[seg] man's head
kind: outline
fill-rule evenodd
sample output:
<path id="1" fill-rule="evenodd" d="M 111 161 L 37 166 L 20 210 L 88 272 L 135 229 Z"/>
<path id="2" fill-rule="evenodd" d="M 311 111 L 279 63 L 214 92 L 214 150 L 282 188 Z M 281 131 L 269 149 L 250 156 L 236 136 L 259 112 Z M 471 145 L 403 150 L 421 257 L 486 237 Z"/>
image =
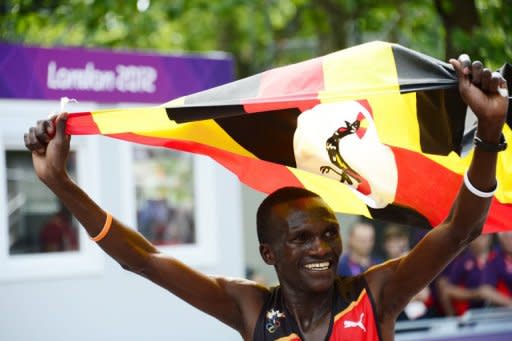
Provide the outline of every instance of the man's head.
<path id="1" fill-rule="evenodd" d="M 273 208 L 278 205 L 299 199 L 308 198 L 320 198 L 317 194 L 303 188 L 295 187 L 285 187 L 277 190 L 267 196 L 260 205 L 257 212 L 257 232 L 259 243 L 271 243 L 274 237 L 276 231 L 273 220 L 275 218 L 273 214 Z"/>
<path id="2" fill-rule="evenodd" d="M 286 187 L 278 190 L 267 197 L 260 206 L 257 213 L 257 227 L 260 244 L 260 254 L 266 263 L 275 267 L 281 285 L 307 291 L 322 291 L 330 288 L 336 275 L 336 265 L 342 250 L 338 223 L 334 214 L 328 206 L 317 194 L 301 188 Z"/>
<path id="3" fill-rule="evenodd" d="M 384 243 L 384 250 L 388 259 L 392 259 L 397 258 L 403 255 L 409 251 L 409 234 L 406 229 L 397 225 L 389 225 L 385 228 L 383 237 Z"/>
<path id="4" fill-rule="evenodd" d="M 362 222 L 358 222 L 352 226 L 349 236 L 349 249 L 351 253 L 360 257 L 366 257 L 370 256 L 374 246 L 375 240 L 375 232 L 373 226 L 369 223 Z"/>

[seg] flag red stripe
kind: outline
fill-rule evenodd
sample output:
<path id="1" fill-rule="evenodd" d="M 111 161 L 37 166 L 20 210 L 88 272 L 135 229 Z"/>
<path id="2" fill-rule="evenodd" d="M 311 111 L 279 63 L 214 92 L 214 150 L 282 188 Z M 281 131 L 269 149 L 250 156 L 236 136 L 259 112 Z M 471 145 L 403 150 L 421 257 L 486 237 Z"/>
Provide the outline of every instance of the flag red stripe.
<path id="1" fill-rule="evenodd" d="M 119 139 L 142 144 L 170 148 L 209 156 L 235 174 L 244 183 L 262 192 L 269 193 L 281 187 L 288 186 L 304 187 L 298 178 L 284 166 L 260 160 L 242 156 L 213 147 L 195 142 L 147 136 L 131 133 L 125 133 L 121 134 L 111 134 L 107 136 Z"/>
<path id="2" fill-rule="evenodd" d="M 396 147 L 391 147 L 395 157 L 398 171 L 398 178 L 397 191 L 394 203 L 412 208 L 420 213 L 428 219 L 432 226 L 436 226 L 443 221 L 448 214 L 453 201 L 457 194 L 462 182 L 462 176 L 449 170 L 416 152 Z M 428 181 L 417 177 L 419 170 L 428 177 Z"/>
<path id="3" fill-rule="evenodd" d="M 412 208 L 420 213 L 428 219 L 432 226 L 436 226 L 444 220 L 450 211 L 453 202 L 459 190 L 463 180 L 462 176 L 450 170 L 415 152 L 395 147 L 391 147 L 395 156 L 398 169 L 398 185 L 395 203 Z M 488 218 L 484 226 L 484 233 L 492 233 L 511 229 L 510 222 L 512 219 L 512 205 L 500 203 L 496 198 L 493 198 L 490 209 Z M 428 182 L 417 178 L 418 169 L 423 174 L 428 175 Z"/>
<path id="4" fill-rule="evenodd" d="M 243 108 L 246 113 L 253 113 L 271 111 L 293 108 L 298 108 L 302 112 L 312 108 L 320 103 L 320 100 L 316 97 L 316 93 L 313 95 L 304 95 L 306 94 L 285 96 L 274 98 L 269 101 L 262 101 L 258 99 L 251 99 L 243 101 Z M 303 99 L 306 97 L 307 99 Z"/>
<path id="5" fill-rule="evenodd" d="M 81 112 L 77 113 L 70 115 L 67 121 L 66 128 L 66 133 L 74 135 L 86 135 L 101 134 L 101 133 L 97 125 L 94 121 L 93 116 L 91 112 Z"/>
<path id="6" fill-rule="evenodd" d="M 246 112 L 251 113 L 261 111 L 275 110 L 293 107 L 297 107 L 302 111 L 309 109 L 319 103 L 318 92 L 324 90 L 324 83 L 322 58 L 316 58 L 300 63 L 282 67 L 264 72 L 261 75 L 257 99 L 253 100 L 244 100 L 243 102 Z M 274 102 L 277 94 L 285 103 L 286 107 L 274 107 L 272 103 L 258 103 L 258 98 L 265 98 L 266 102 L 270 101 Z M 308 100 L 297 102 L 298 98 L 309 98 Z"/>
<path id="7" fill-rule="evenodd" d="M 493 198 L 490 209 L 488 218 L 484 226 L 484 233 L 491 233 L 503 231 L 510 231 L 512 228 L 512 205 L 500 203 L 496 198 Z"/>

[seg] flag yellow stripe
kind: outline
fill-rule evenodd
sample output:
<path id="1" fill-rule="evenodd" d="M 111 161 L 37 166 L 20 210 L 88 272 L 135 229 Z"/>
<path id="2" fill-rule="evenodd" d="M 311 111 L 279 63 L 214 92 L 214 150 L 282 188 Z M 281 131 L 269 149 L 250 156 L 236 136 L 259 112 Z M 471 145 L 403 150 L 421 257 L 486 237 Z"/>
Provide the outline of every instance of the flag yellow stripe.
<path id="1" fill-rule="evenodd" d="M 372 110 L 379 138 L 382 143 L 415 151 L 421 151 L 419 128 L 416 113 L 416 97 L 415 93 L 401 95 L 397 71 L 392 48 L 392 44 L 381 42 L 374 42 L 347 49 L 326 56 L 323 60 L 324 86 L 326 90 L 319 93 L 320 102 L 325 103 L 343 100 L 368 100 Z M 362 99 L 361 93 L 366 94 Z M 373 92 L 369 84 L 375 89 Z"/>
<path id="2" fill-rule="evenodd" d="M 506 203 L 512 203 L 512 129 L 507 125 L 505 125 L 503 131 L 506 141 L 508 141 L 508 148 L 504 152 L 500 152 L 498 156 L 497 177 L 499 185 L 497 191 L 495 195 L 497 199 L 501 202 Z"/>
<path id="3" fill-rule="evenodd" d="M 295 168 L 288 167 L 289 169 L 305 187 L 320 195 L 329 205 L 333 210 L 337 212 L 350 214 L 363 215 L 367 217 L 371 217 L 369 210 L 362 200 L 358 198 L 354 192 L 346 185 L 328 178 Z"/>
<path id="4" fill-rule="evenodd" d="M 168 130 L 156 130 L 151 132 L 151 136 L 162 138 L 170 138 L 200 143 L 206 145 L 231 152 L 239 155 L 253 158 L 257 158 L 253 154 L 238 144 L 213 120 L 206 120 L 187 123 L 177 124 L 173 122 L 173 126 L 172 131 Z"/>
<path id="5" fill-rule="evenodd" d="M 372 109 L 373 114 L 379 140 L 383 143 L 392 146 L 396 146 L 413 151 L 421 152 L 420 133 L 416 112 L 416 93 L 408 94 L 392 94 L 384 96 L 372 96 L 367 99 Z"/>
<path id="6" fill-rule="evenodd" d="M 165 108 L 157 107 L 148 107 L 144 108 L 124 109 L 109 109 L 92 112 L 93 119 L 102 134 L 113 134 L 140 131 L 151 131 L 157 129 L 171 129 L 173 125 L 171 121 L 168 119 Z"/>
<path id="7" fill-rule="evenodd" d="M 124 109 L 100 110 L 92 113 L 94 120 L 102 134 L 115 134 L 131 132 L 154 137 L 175 139 L 200 143 L 248 157 L 254 157 L 254 155 L 238 144 L 213 120 L 209 120 L 178 124 L 168 118 L 165 108 L 161 107 L 153 107 L 151 108 Z"/>
<path id="8" fill-rule="evenodd" d="M 319 92 L 319 98 L 322 103 L 326 103 L 351 99 L 361 99 L 361 93 L 372 95 L 398 93 L 399 89 L 398 77 L 392 50 L 392 44 L 381 42 L 372 42 L 352 48 L 347 49 L 327 55 L 323 59 L 324 91 Z M 373 88 L 368 85 L 372 84 Z"/>

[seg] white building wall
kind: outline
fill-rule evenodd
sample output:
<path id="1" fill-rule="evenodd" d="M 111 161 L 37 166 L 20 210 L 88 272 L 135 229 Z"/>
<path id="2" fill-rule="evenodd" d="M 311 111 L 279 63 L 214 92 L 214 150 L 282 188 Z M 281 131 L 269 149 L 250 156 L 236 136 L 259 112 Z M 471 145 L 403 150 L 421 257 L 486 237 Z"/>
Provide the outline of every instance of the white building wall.
<path id="1" fill-rule="evenodd" d="M 240 340 L 239 335 L 216 320 L 182 302 L 163 289 L 146 280 L 124 270 L 105 254 L 101 253 L 99 270 L 79 275 L 64 275 L 24 279 L 0 280 L 0 341 L 63 340 L 195 340 Z M 212 242 L 216 254 L 215 261 L 208 260 L 209 254 L 198 255 L 204 258 L 206 266 L 201 266 L 201 261 L 192 261 L 197 269 L 206 273 L 240 277 L 244 275 L 244 261 L 241 207 L 241 186 L 235 177 L 219 166 L 213 166 L 214 181 L 201 190 L 207 195 L 213 195 L 216 215 L 216 227 L 202 236 Z M 90 162 L 89 177 L 93 177 L 92 186 L 97 190 L 93 196 L 103 207 L 121 220 L 129 219 L 134 208 L 126 206 L 123 172 L 123 142 L 104 138 L 98 138 L 97 143 L 92 144 L 97 159 Z M 4 123 L 0 130 L 3 135 L 18 135 L 22 146 L 24 131 L 35 122 L 35 114 L 47 112 L 44 103 L 21 104 L 22 112 L 19 105 L 14 105 L 12 101 L 0 101 L 0 109 Z M 7 228 L 3 219 L 0 228 L 4 234 Z M 0 273 L 5 265 L 3 260 L 0 264 Z M 3 259 L 7 256 L 3 246 Z"/>

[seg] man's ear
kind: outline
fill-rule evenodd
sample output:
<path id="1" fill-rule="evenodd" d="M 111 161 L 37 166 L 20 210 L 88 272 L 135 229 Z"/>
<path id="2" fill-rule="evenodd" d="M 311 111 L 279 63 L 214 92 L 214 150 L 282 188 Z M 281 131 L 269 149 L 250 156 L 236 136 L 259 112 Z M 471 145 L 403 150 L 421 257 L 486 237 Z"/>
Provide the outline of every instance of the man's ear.
<path id="1" fill-rule="evenodd" d="M 268 243 L 261 243 L 259 247 L 260 254 L 264 262 L 269 265 L 275 265 L 275 256 L 273 251 L 271 247 Z"/>

